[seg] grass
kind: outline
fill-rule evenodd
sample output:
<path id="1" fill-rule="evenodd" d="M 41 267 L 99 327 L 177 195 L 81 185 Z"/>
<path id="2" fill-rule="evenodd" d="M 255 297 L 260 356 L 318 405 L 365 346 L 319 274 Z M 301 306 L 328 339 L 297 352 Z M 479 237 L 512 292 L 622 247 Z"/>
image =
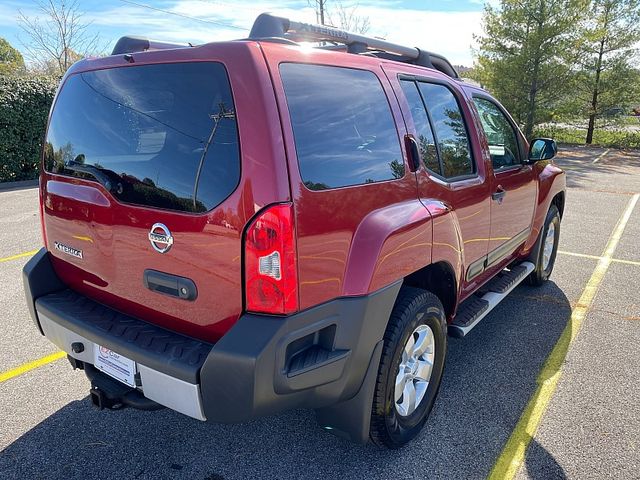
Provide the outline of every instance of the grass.
<path id="1" fill-rule="evenodd" d="M 601 128 L 594 130 L 593 145 L 609 148 L 620 148 L 624 149 L 633 148 L 640 148 L 640 131 L 627 129 L 613 128 L 603 129 Z M 561 126 L 550 124 L 537 127 L 534 132 L 534 136 L 539 137 L 547 137 L 555 139 L 558 143 L 578 145 L 585 144 L 586 133 L 586 129 L 566 126 Z"/>

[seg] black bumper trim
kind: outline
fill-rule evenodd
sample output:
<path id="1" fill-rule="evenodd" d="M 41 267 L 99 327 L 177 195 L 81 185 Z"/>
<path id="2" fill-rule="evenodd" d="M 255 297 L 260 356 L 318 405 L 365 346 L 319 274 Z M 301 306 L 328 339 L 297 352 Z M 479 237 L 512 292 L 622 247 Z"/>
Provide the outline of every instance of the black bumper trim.
<path id="1" fill-rule="evenodd" d="M 43 250 L 24 267 L 25 290 L 32 315 L 39 329 L 38 313 L 91 341 L 112 349 L 150 368 L 193 384 L 199 384 L 202 406 L 206 419 L 225 423 L 241 422 L 295 408 L 312 408 L 318 410 L 319 419 L 324 426 L 343 433 L 358 441 L 364 441 L 367 437 L 372 396 L 379 360 L 379 350 L 390 315 L 402 283 L 397 282 L 366 296 L 339 298 L 287 317 L 244 314 L 216 344 L 202 342 L 123 314 L 72 291 L 62 284 L 53 270 L 47 252 Z"/>
<path id="2" fill-rule="evenodd" d="M 45 295 L 63 290 L 67 288 L 61 281 L 53 269 L 50 261 L 48 252 L 45 248 L 41 248 L 23 267 L 23 282 L 28 308 L 33 321 L 42 335 L 45 335 L 39 322 L 35 308 L 35 299 Z"/>
<path id="3" fill-rule="evenodd" d="M 210 420 L 228 423 L 247 421 L 257 417 L 276 413 L 293 408 L 321 408 L 353 398 L 360 390 L 377 344 L 383 338 L 390 314 L 402 282 L 398 282 L 369 295 L 339 298 L 288 317 L 275 317 L 251 314 L 244 314 L 223 338 L 216 343 L 201 370 L 201 390 L 205 415 Z M 335 324 L 335 331 L 330 349 L 334 352 L 340 352 L 333 361 L 320 363 L 292 377 L 287 371 L 287 348 L 299 339 L 323 330 Z"/>
<path id="4" fill-rule="evenodd" d="M 45 315 L 58 324 L 80 335 L 97 344 L 111 349 L 148 367 L 184 381 L 195 384 L 199 382 L 199 372 L 213 345 L 165 329 L 121 313 L 70 290 L 66 289 L 37 299 L 35 303 L 38 314 Z"/>

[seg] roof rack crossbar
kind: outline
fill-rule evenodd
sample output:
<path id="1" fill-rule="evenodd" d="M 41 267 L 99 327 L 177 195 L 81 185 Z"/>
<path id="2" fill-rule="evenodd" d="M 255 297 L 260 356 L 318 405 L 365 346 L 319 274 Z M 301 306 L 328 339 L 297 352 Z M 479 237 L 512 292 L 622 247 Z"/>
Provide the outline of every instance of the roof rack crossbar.
<path id="1" fill-rule="evenodd" d="M 135 36 L 123 36 L 116 43 L 112 52 L 112 55 L 124 54 L 141 52 L 151 50 L 157 50 L 181 48 L 187 48 L 189 45 L 152 40 L 143 37 Z"/>
<path id="2" fill-rule="evenodd" d="M 294 21 L 268 13 L 263 13 L 256 18 L 248 38 L 254 40 L 279 40 L 286 39 L 294 41 L 332 42 L 338 44 L 346 45 L 347 52 L 360 54 L 364 53 L 379 52 L 381 57 L 387 58 L 437 69 L 454 78 L 458 78 L 458 74 L 448 60 L 440 55 L 430 53 L 415 47 L 409 47 L 397 44 L 381 39 L 362 35 L 327 26 L 306 23 Z M 343 50 L 340 48 L 329 45 L 327 49 Z M 432 56 L 436 58 L 438 63 L 432 61 Z"/>

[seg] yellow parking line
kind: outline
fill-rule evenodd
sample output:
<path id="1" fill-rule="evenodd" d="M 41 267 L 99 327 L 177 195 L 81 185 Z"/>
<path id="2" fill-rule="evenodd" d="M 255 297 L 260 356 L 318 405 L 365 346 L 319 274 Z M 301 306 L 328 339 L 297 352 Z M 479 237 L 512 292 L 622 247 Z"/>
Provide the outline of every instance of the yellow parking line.
<path id="1" fill-rule="evenodd" d="M 33 251 L 26 252 L 11 256 L 0 258 L 0 263 L 9 261 L 14 260 L 25 257 L 32 256 L 38 252 L 40 250 L 31 250 Z"/>
<path id="2" fill-rule="evenodd" d="M 576 305 L 573 310 L 568 323 L 544 364 L 537 378 L 538 387 L 530 399 L 527 405 L 492 469 L 488 476 L 489 480 L 509 480 L 514 478 L 524 461 L 527 448 L 535 434 L 560 379 L 562 371 L 561 369 L 569 349 L 577 335 L 592 304 L 595 296 L 611 262 L 612 257 L 635 206 L 640 198 L 640 194 L 635 194 L 630 201 L 610 237 L 606 247 Z"/>
<path id="3" fill-rule="evenodd" d="M 561 254 L 571 256 L 596 260 L 599 260 L 603 257 L 599 256 L 579 253 L 558 250 L 558 253 Z M 613 258 L 609 260 L 613 263 L 627 264 L 629 265 L 640 266 L 640 261 L 637 261 L 618 259 Z"/>
<path id="4" fill-rule="evenodd" d="M 610 149 L 608 149 L 600 155 L 594 160 L 593 160 L 592 164 L 594 164 L 598 162 L 600 160 L 610 152 Z"/>
<path id="5" fill-rule="evenodd" d="M 636 261 L 617 259 L 612 259 L 611 261 L 614 263 L 626 264 L 631 265 L 640 266 L 640 261 Z"/>
<path id="6" fill-rule="evenodd" d="M 40 367 L 60 359 L 66 356 L 66 352 L 60 351 L 55 353 L 33 361 L 29 362 L 5 372 L 0 373 L 0 383 L 8 380 L 23 374 L 29 371 Z"/>

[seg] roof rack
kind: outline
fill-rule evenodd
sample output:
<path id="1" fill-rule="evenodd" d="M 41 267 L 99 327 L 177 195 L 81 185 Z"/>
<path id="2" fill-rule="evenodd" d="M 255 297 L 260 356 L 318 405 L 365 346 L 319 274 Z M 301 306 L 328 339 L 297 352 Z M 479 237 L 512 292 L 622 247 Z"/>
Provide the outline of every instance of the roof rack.
<path id="1" fill-rule="evenodd" d="M 287 41 L 298 42 L 302 41 L 325 42 L 331 42 L 336 45 L 323 46 L 318 48 L 344 51 L 355 54 L 364 54 L 436 69 L 449 76 L 458 79 L 459 75 L 453 66 L 445 57 L 413 47 L 409 47 L 389 42 L 381 39 L 348 32 L 337 28 L 294 21 L 267 13 L 263 13 L 257 17 L 249 35 L 249 39 L 267 41 Z"/>
<path id="2" fill-rule="evenodd" d="M 158 50 L 189 47 L 190 45 L 158 41 L 136 36 L 123 36 L 116 43 L 112 52 L 112 55 L 127 54 L 152 50 Z"/>

